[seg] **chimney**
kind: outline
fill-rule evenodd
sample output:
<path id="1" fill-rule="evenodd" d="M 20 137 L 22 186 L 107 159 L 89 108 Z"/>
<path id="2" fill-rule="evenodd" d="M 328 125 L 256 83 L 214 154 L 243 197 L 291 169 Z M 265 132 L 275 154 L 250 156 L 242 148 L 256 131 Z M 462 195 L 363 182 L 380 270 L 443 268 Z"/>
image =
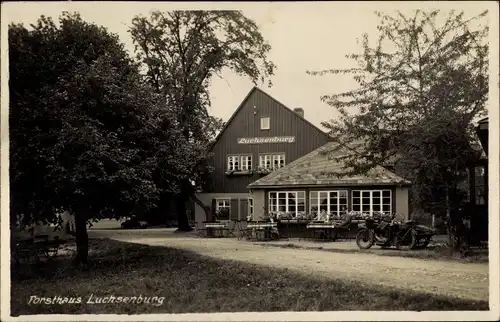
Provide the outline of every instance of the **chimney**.
<path id="1" fill-rule="evenodd" d="M 294 108 L 294 110 L 293 111 L 298 115 L 303 118 L 304 118 L 304 111 L 303 109 L 299 107 L 300 108 Z"/>

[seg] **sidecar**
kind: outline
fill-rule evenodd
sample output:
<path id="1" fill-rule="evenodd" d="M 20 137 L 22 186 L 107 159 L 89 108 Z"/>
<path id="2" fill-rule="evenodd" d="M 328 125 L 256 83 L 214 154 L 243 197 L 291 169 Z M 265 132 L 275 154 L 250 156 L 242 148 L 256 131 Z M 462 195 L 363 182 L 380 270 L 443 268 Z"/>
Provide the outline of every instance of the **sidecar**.
<path id="1" fill-rule="evenodd" d="M 431 238 L 435 235 L 436 235 L 436 231 L 430 227 L 429 227 L 418 222 L 409 220 L 409 221 L 404 222 L 403 227 L 407 229 L 413 229 L 416 235 L 417 243 L 418 244 L 414 247 L 417 248 L 423 248 L 427 247 L 430 242 Z"/>

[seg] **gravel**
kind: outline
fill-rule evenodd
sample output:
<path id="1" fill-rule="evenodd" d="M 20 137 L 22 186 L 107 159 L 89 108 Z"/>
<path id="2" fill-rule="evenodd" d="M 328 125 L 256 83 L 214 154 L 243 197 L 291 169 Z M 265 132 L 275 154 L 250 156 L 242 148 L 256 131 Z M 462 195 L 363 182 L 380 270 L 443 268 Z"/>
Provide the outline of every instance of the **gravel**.
<path id="1" fill-rule="evenodd" d="M 208 256 L 215 258 L 240 261 L 272 267 L 288 268 L 304 274 L 325 278 L 353 280 L 359 283 L 383 285 L 399 289 L 407 289 L 453 297 L 476 300 L 488 300 L 489 292 L 489 273 L 488 264 L 482 263 L 468 263 L 410 258 L 381 256 L 366 254 L 355 254 L 326 252 L 318 250 L 268 247 L 251 242 L 232 239 L 204 239 L 188 237 L 147 237 L 142 233 L 138 236 L 110 233 L 105 236 L 118 240 L 156 246 L 164 246 L 193 251 Z"/>

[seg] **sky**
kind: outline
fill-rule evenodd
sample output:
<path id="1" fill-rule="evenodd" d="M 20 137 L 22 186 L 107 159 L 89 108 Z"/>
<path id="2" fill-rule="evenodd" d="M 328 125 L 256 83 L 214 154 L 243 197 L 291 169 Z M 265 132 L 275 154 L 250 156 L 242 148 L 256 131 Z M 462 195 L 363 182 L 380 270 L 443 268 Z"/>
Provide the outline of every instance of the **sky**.
<path id="1" fill-rule="evenodd" d="M 302 107 L 305 112 L 305 118 L 320 128 L 322 122 L 339 116 L 335 109 L 319 100 L 322 95 L 339 93 L 355 89 L 358 84 L 349 76 L 311 76 L 306 74 L 307 70 L 317 70 L 353 67 L 353 62 L 344 56 L 348 54 L 359 52 L 361 48 L 357 41 L 364 32 L 375 39 L 377 32 L 376 28 L 378 20 L 373 11 L 395 12 L 397 10 L 408 13 L 415 9 L 435 9 L 464 11 L 467 16 L 473 16 L 485 10 L 487 3 L 483 2 L 350 2 L 232 2 L 210 3 L 122 2 L 60 2 L 26 3 L 14 2 L 2 4 L 2 20 L 6 17 L 9 22 L 18 22 L 28 25 L 35 22 L 42 15 L 51 17 L 56 21 L 62 11 L 78 11 L 84 20 L 107 27 L 109 31 L 116 33 L 129 51 L 133 54 L 133 44 L 127 30 L 134 16 L 141 15 L 148 16 L 152 10 L 195 9 L 237 9 L 256 22 L 265 38 L 272 47 L 269 57 L 278 67 L 272 79 L 273 86 L 269 89 L 265 84 L 259 87 L 290 108 Z M 210 89 L 212 105 L 210 113 L 227 121 L 253 86 L 251 81 L 227 70 L 220 76 L 213 79 Z"/>

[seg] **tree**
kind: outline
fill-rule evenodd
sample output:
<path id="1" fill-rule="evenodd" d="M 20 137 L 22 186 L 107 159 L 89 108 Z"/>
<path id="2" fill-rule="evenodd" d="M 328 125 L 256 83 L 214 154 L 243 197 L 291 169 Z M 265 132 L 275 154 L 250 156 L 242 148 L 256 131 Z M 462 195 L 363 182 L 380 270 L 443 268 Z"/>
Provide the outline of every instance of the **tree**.
<path id="1" fill-rule="evenodd" d="M 161 161 L 163 171 L 174 178 L 179 161 L 174 158 L 181 158 L 183 138 L 174 123 L 168 121 L 174 111 L 143 81 L 136 64 L 129 58 L 117 36 L 109 33 L 106 29 L 83 21 L 78 14 L 63 13 L 57 27 L 51 19 L 42 16 L 30 31 L 21 25 L 9 25 L 10 89 L 10 135 L 11 221 L 22 215 L 24 222 L 43 221 L 54 221 L 56 212 L 66 209 L 75 215 L 77 252 L 76 263 L 86 263 L 88 251 L 87 220 L 101 218 L 117 218 L 145 212 L 155 206 L 159 193 L 155 183 L 155 171 Z M 157 139 L 160 135 L 171 140 Z M 161 154 L 166 156 L 159 160 Z"/>
<path id="2" fill-rule="evenodd" d="M 322 123 L 334 138 L 349 145 L 363 138 L 363 143 L 354 148 L 352 154 L 338 157 L 347 165 L 341 175 L 367 172 L 375 166 L 394 163 L 398 172 L 413 182 L 413 200 L 417 206 L 429 209 L 428 205 L 434 204 L 443 205 L 448 212 L 455 206 L 450 198 L 451 192 L 462 177 L 467 165 L 478 157 L 471 144 L 475 139 L 472 121 L 485 114 L 485 106 L 488 90 L 488 46 L 486 40 L 489 28 L 483 24 L 487 12 L 466 20 L 463 13 L 450 12 L 443 23 L 437 23 L 442 16 L 438 10 L 426 12 L 417 9 L 411 17 L 399 12 L 393 16 L 376 12 L 381 21 L 377 28 L 379 33 L 375 46 L 370 46 L 368 36 L 364 34 L 362 40 L 363 53 L 346 55 L 357 63 L 358 67 L 354 68 L 307 72 L 312 75 L 339 74 L 352 75 L 359 85 L 357 89 L 333 95 L 325 95 L 320 99 L 340 111 L 340 119 Z"/>
<path id="3" fill-rule="evenodd" d="M 205 210 L 208 218 L 210 209 L 195 196 L 196 189 L 201 183 L 200 169 L 204 168 L 205 175 L 211 168 L 202 166 L 209 156 L 209 144 L 212 132 L 219 130 L 221 124 L 208 114 L 207 108 L 211 105 L 208 87 L 212 78 L 226 68 L 248 77 L 255 83 L 272 76 L 275 66 L 266 58 L 271 48 L 265 41 L 254 22 L 238 11 L 176 11 L 163 13 L 158 11 L 151 14 L 149 18 L 138 16 L 133 19 L 130 32 L 136 47 L 137 56 L 144 67 L 147 78 L 157 91 L 163 95 L 169 104 L 176 107 L 177 119 L 189 147 L 204 147 L 205 151 L 192 159 L 183 160 L 186 172 L 179 174 L 181 191 L 176 197 L 178 206 L 179 230 L 190 230 L 185 210 L 185 203 L 190 197 Z"/>

